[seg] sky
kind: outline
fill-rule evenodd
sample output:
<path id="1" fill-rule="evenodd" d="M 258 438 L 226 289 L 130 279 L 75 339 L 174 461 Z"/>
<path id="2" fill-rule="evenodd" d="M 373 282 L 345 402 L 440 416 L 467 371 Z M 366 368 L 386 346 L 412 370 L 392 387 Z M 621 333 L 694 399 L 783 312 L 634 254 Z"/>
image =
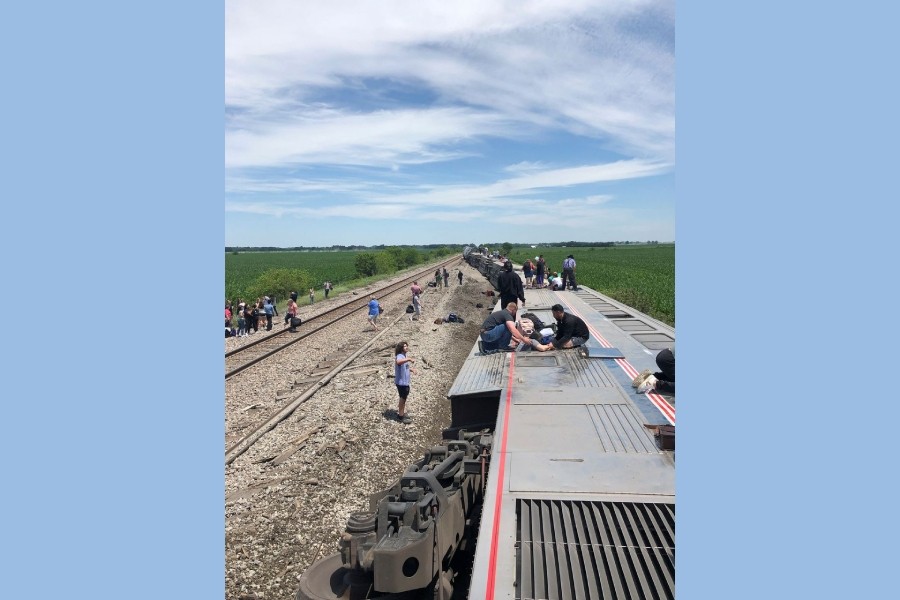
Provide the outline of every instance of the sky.
<path id="1" fill-rule="evenodd" d="M 512 242 L 526 244 L 563 241 L 675 241 L 675 60 L 674 1 L 635 0 L 437 1 L 407 0 L 320 2 L 227 0 L 225 20 L 225 246 L 304 246 Z"/>

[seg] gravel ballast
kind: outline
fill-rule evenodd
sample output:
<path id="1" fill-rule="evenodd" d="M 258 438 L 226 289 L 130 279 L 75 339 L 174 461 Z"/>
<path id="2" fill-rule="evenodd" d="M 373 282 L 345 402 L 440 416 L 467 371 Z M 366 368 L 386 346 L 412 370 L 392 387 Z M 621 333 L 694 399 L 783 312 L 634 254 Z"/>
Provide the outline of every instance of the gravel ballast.
<path id="1" fill-rule="evenodd" d="M 450 424 L 450 409 L 446 394 L 476 340 L 481 324 L 496 300 L 481 293 L 492 288 L 479 272 L 461 261 L 450 270 L 449 288 L 426 288 L 427 277 L 419 280 L 424 289 L 421 320 L 410 321 L 405 309 L 412 299 L 408 289 L 380 299 L 385 309 L 374 332 L 361 312 L 305 340 L 226 381 L 226 446 L 248 432 L 252 425 L 285 406 L 294 397 L 287 394 L 294 380 L 306 378 L 341 349 L 347 354 L 368 342 L 373 342 L 344 372 L 319 389 L 280 424 L 225 467 L 225 543 L 226 599 L 292 599 L 300 576 L 312 562 L 337 551 L 337 542 L 350 512 L 368 509 L 368 496 L 387 487 L 428 448 L 441 440 L 441 430 Z M 393 380 L 393 349 L 399 341 L 408 341 L 416 372 L 412 376 L 407 408 L 413 423 L 403 425 L 396 417 L 398 395 Z M 300 317 L 314 314 L 330 303 L 345 302 L 347 295 L 300 307 Z M 464 318 L 466 323 L 433 323 L 452 312 Z M 226 352 L 255 337 L 226 339 Z M 463 286 L 457 283 L 456 268 L 463 271 Z M 362 288 L 357 294 L 364 296 L 370 288 Z"/>

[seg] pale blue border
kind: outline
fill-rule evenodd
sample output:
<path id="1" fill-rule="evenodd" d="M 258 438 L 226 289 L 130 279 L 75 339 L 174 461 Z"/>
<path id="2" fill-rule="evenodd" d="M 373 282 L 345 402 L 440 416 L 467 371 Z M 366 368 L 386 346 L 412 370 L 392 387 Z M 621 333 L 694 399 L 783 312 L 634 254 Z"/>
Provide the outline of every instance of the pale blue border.
<path id="1" fill-rule="evenodd" d="M 223 598 L 224 590 L 221 342 L 217 330 L 222 291 L 223 87 L 223 4 L 166 2 L 138 7 L 85 3 L 5 6 L 0 61 L 4 75 L 2 158 L 7 357 L 4 361 L 4 597 Z M 736 7 L 682 0 L 677 3 L 678 249 L 678 590 L 680 598 L 889 598 L 898 520 L 892 511 L 897 405 L 892 386 L 893 294 L 895 222 L 897 117 L 895 7 L 877 1 L 834 7 L 816 3 L 757 3 Z"/>
<path id="2" fill-rule="evenodd" d="M 894 559 L 899 524 L 892 502 L 897 449 L 893 347 L 896 343 L 893 300 L 897 230 L 894 210 L 881 199 L 896 197 L 898 120 L 896 7 L 878 2 L 835 6 L 809 2 L 725 5 L 682 1 L 677 2 L 677 153 L 677 320 L 679 368 L 678 429 L 677 585 L 679 598 L 879 598 L 895 596 Z"/>
<path id="3" fill-rule="evenodd" d="M 221 322 L 223 255 L 223 87 L 224 5 L 204 2 L 133 5 L 105 2 L 6 5 L 0 51 L 4 84 L 2 120 L 4 295 L 6 302 L 3 404 L 3 596 L 9 598 L 224 598 L 223 398 Z"/>

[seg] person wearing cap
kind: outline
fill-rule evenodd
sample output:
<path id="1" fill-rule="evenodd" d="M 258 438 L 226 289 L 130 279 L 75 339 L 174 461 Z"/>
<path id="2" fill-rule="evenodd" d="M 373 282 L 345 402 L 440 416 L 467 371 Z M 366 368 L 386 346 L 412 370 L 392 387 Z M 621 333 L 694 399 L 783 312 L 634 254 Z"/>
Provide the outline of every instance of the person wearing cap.
<path id="1" fill-rule="evenodd" d="M 562 287 L 563 292 L 567 287 L 567 279 L 572 288 L 573 292 L 578 290 L 575 277 L 576 261 L 571 253 L 563 262 Z"/>
<path id="2" fill-rule="evenodd" d="M 534 339 L 529 341 L 534 349 L 543 352 L 555 349 L 567 349 L 582 346 L 589 338 L 589 331 L 584 321 L 580 318 L 564 311 L 563 305 L 555 304 L 551 308 L 552 313 L 557 322 L 557 331 L 555 337 L 545 345 Z"/>
<path id="3" fill-rule="evenodd" d="M 521 278 L 513 271 L 513 267 L 511 262 L 507 260 L 504 264 L 504 270 L 498 275 L 498 288 L 500 295 L 500 306 L 504 307 L 511 302 L 516 304 L 519 299 L 524 305 L 525 299 L 523 286 Z"/>

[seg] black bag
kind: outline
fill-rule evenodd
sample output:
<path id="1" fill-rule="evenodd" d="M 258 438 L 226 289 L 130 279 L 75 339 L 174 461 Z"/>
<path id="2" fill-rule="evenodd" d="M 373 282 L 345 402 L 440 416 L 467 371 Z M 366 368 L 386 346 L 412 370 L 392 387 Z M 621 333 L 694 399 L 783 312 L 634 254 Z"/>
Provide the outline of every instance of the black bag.
<path id="1" fill-rule="evenodd" d="M 448 322 L 457 322 L 458 318 L 456 314 L 451 312 L 448 316 Z"/>
<path id="2" fill-rule="evenodd" d="M 292 328 L 300 326 L 302 323 L 302 319 L 298 317 L 292 317 L 290 321 L 290 327 Z"/>
<path id="3" fill-rule="evenodd" d="M 545 328 L 546 326 L 535 314 L 531 312 L 527 312 L 522 315 L 523 318 L 527 318 L 531 320 L 534 325 L 535 331 L 539 331 Z"/>
<path id="4" fill-rule="evenodd" d="M 408 314 L 414 313 L 415 311 L 415 310 L 413 305 L 408 305 L 405 311 Z"/>
<path id="5" fill-rule="evenodd" d="M 659 425 L 655 436 L 658 447 L 662 450 L 675 450 L 675 427 L 671 425 Z"/>

